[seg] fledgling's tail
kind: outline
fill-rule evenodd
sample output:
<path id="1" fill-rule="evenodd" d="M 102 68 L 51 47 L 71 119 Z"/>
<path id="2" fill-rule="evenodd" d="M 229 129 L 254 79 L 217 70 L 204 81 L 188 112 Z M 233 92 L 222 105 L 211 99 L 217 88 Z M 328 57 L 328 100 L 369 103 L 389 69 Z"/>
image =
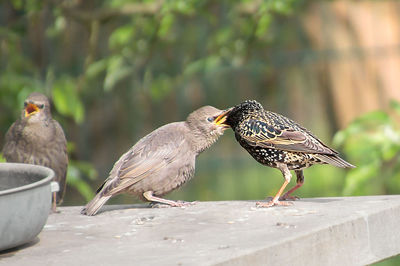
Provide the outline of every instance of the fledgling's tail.
<path id="1" fill-rule="evenodd" d="M 99 210 L 107 201 L 111 196 L 107 196 L 101 195 L 104 193 L 97 193 L 95 197 L 81 210 L 81 214 L 87 215 L 90 216 L 96 215 L 96 214 Z"/>
<path id="2" fill-rule="evenodd" d="M 354 168 L 357 167 L 353 165 L 344 160 L 338 156 L 336 155 L 318 154 L 315 156 L 322 161 L 329 164 L 339 167 L 344 168 Z"/>

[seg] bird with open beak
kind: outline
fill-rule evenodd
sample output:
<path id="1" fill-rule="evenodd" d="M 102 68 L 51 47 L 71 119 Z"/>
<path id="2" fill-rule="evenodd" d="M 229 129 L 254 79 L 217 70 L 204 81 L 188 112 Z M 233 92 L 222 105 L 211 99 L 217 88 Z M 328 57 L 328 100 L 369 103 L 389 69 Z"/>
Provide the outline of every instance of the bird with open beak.
<path id="1" fill-rule="evenodd" d="M 211 106 L 205 106 L 189 114 L 186 121 L 170 123 L 155 130 L 141 139 L 123 155 L 120 158 L 114 165 L 107 178 L 97 191 L 96 195 L 84 208 L 81 213 L 87 215 L 95 215 L 106 202 L 111 197 L 122 193 L 126 193 L 134 195 L 145 201 L 177 207 L 189 204 L 185 202 L 175 201 L 162 198 L 162 196 L 178 188 L 194 176 L 195 168 L 195 161 L 198 155 L 212 145 L 223 133 L 228 126 L 224 124 L 225 120 L 225 112 Z"/>
<path id="2" fill-rule="evenodd" d="M 68 164 L 67 143 L 63 130 L 59 123 L 51 117 L 50 104 L 46 96 L 38 92 L 34 92 L 28 96 L 24 103 L 24 107 L 20 119 L 13 123 L 6 134 L 5 140 L 5 144 L 3 148 L 3 153 L 7 162 L 25 163 L 45 166 L 51 168 L 55 173 L 55 179 L 59 184 L 59 191 L 53 193 L 52 210 L 56 212 L 56 204 L 61 204 L 65 193 L 66 181 L 66 176 Z"/>

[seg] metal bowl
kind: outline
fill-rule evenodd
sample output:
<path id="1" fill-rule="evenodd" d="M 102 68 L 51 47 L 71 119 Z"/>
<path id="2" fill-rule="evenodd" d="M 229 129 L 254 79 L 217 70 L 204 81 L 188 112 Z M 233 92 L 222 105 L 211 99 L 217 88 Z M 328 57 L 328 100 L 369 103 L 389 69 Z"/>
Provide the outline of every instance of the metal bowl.
<path id="1" fill-rule="evenodd" d="M 10 163 L 0 163 L 0 250 L 8 249 L 30 242 L 39 234 L 46 222 L 51 208 L 51 182 L 54 176 L 54 171 L 46 167 L 28 164 Z"/>

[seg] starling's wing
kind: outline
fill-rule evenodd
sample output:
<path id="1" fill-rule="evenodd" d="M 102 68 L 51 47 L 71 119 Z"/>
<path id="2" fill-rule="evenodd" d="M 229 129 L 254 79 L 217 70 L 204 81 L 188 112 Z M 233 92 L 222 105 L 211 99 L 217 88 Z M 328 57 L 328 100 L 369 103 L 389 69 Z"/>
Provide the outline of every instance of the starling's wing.
<path id="1" fill-rule="evenodd" d="M 21 120 L 17 120 L 17 121 L 13 123 L 7 132 L 5 138 L 5 143 L 2 151 L 3 155 L 7 162 L 23 162 L 23 158 L 19 158 L 23 155 L 24 152 L 19 151 L 18 148 L 17 143 L 19 142 L 21 134 L 23 127 L 24 126 L 22 121 Z M 24 143 L 19 143 L 19 146 L 24 146 Z"/>
<path id="2" fill-rule="evenodd" d="M 179 147 L 184 144 L 185 140 L 183 135 L 178 133 L 178 131 L 170 132 L 164 130 L 161 128 L 153 132 L 142 139 L 118 160 L 111 171 L 109 177 L 103 186 L 99 189 L 103 195 L 114 195 L 119 193 L 149 176 L 158 173 L 179 155 Z"/>
<path id="3" fill-rule="evenodd" d="M 306 131 L 287 128 L 285 129 L 278 128 L 257 119 L 249 119 L 242 122 L 240 126 L 236 128 L 236 133 L 250 145 L 255 146 L 298 152 L 330 154 L 337 154 L 337 152 L 331 149 Z"/>
<path id="4" fill-rule="evenodd" d="M 49 167 L 53 169 L 56 175 L 55 180 L 59 183 L 60 189 L 57 193 L 57 204 L 61 203 L 65 193 L 66 187 L 66 177 L 67 173 L 68 163 L 67 142 L 65 137 L 64 132 L 60 124 L 55 120 L 51 120 L 54 127 L 54 136 L 50 143 L 48 143 L 45 153 L 48 156 L 50 163 Z"/>

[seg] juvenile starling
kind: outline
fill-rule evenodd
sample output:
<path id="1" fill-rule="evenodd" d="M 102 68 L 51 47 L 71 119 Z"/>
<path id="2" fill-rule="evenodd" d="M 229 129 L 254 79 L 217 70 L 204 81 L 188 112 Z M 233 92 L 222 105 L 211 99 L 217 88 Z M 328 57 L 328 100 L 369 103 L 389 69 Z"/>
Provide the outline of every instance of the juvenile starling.
<path id="1" fill-rule="evenodd" d="M 52 119 L 50 108 L 50 104 L 46 96 L 37 92 L 30 94 L 24 103 L 24 107 L 20 119 L 13 123 L 6 134 L 5 140 L 5 144 L 3 148 L 3 153 L 7 162 L 12 162 L 32 164 L 45 166 L 51 168 L 55 173 L 55 179 L 59 184 L 60 188 L 58 192 L 53 194 L 53 211 L 56 211 L 56 204 L 61 204 L 65 193 L 67 168 L 68 164 L 68 158 L 66 146 L 67 144 L 65 136 L 61 126 L 56 120 Z"/>
<path id="2" fill-rule="evenodd" d="M 226 120 L 222 117 L 226 114 L 222 111 L 210 106 L 205 106 L 191 113 L 184 122 L 176 122 L 165 125 L 157 129 L 141 139 L 115 163 L 108 177 L 98 190 L 96 195 L 86 206 L 80 213 L 94 216 L 110 197 L 118 194 L 125 193 L 133 194 L 144 201 L 166 204 L 172 206 L 183 206 L 184 203 L 160 198 L 164 195 L 179 187 L 194 176 L 195 168 L 195 159 L 200 153 L 209 147 L 222 135 L 224 130 L 229 127 L 222 123 Z"/>
<path id="3" fill-rule="evenodd" d="M 225 123 L 231 127 L 235 133 L 236 139 L 242 147 L 246 149 L 253 158 L 260 163 L 267 166 L 279 169 L 282 173 L 285 179 L 283 184 L 273 199 L 266 203 L 258 202 L 257 205 L 261 207 L 270 207 L 274 205 L 289 205 L 289 203 L 278 200 L 297 199 L 289 195 L 304 184 L 303 170 L 314 164 L 329 164 L 344 168 L 353 168 L 354 166 L 340 158 L 337 152 L 326 145 L 309 131 L 295 122 L 281 115 L 266 110 L 257 102 L 253 100 L 248 100 L 226 111 L 224 118 Z M 291 175 L 290 170 L 294 170 L 297 177 L 297 184 L 280 198 L 280 196 L 291 179 Z"/>

